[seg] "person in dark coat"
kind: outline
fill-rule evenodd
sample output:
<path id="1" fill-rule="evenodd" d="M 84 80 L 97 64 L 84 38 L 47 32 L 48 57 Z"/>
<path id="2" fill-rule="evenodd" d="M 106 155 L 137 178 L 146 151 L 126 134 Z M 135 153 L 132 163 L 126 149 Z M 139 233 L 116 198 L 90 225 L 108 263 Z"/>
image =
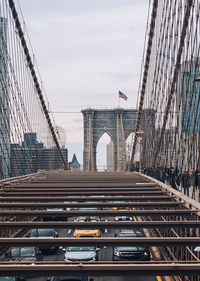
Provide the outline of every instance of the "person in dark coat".
<path id="1" fill-rule="evenodd" d="M 182 176 L 182 185 L 184 189 L 184 194 L 188 196 L 189 196 L 190 181 L 189 173 L 186 171 L 185 170 Z"/>

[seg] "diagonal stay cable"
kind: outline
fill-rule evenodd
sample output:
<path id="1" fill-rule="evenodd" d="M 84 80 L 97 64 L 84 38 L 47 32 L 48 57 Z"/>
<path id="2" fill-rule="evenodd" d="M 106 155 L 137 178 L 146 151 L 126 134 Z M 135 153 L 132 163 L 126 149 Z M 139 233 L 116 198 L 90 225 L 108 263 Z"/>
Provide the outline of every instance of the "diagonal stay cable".
<path id="1" fill-rule="evenodd" d="M 46 106 L 38 80 L 36 74 L 32 61 L 24 36 L 18 16 L 15 6 L 14 1 L 12 0 L 8 0 L 9 4 L 15 24 L 24 52 L 28 65 L 32 77 L 34 82 L 35 88 L 37 92 L 43 110 L 49 127 L 51 133 L 62 161 L 64 169 L 68 170 L 67 169 L 67 166 L 61 150 L 60 146 L 53 127 L 49 114 L 48 110 Z"/>
<path id="2" fill-rule="evenodd" d="M 182 55 L 184 45 L 185 41 L 186 33 L 188 25 L 190 14 L 191 8 L 193 4 L 193 0 L 188 0 L 187 3 L 186 10 L 184 16 L 183 24 L 181 34 L 179 46 L 177 54 L 175 66 L 173 74 L 172 81 L 170 87 L 168 99 L 162 126 L 160 136 L 157 144 L 155 153 L 153 161 L 153 166 L 155 166 L 160 149 L 162 141 L 165 131 L 166 125 L 168 118 L 169 113 L 171 105 L 171 104 L 175 90 L 176 80 L 177 82 L 178 71 Z"/>
<path id="3" fill-rule="evenodd" d="M 139 130 L 142 112 L 143 105 L 145 93 L 146 86 L 148 73 L 149 68 L 149 64 L 151 55 L 152 43 L 154 34 L 155 26 L 155 20 L 157 15 L 158 1 L 159 0 L 154 0 L 153 5 L 151 17 L 150 29 L 148 41 L 147 46 L 145 62 L 144 68 L 143 75 L 141 90 L 139 106 L 138 115 L 136 123 L 134 140 L 133 145 L 132 153 L 131 158 L 129 165 L 129 169 L 130 171 L 133 165 L 133 162 L 135 154 L 137 139 L 137 131 Z"/>

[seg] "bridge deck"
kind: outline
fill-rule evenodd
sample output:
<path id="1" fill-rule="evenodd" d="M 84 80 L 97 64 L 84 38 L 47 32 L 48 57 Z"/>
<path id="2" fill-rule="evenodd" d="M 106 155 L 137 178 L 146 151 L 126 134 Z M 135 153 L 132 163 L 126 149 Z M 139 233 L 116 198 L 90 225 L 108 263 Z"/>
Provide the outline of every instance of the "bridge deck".
<path id="1" fill-rule="evenodd" d="M 7 181 L 2 181 L 0 189 L 0 210 L 1 214 L 0 229 L 0 247 L 5 247 L 30 245 L 35 246 L 42 246 L 90 245 L 102 247 L 100 251 L 100 259 L 98 263 L 84 262 L 82 266 L 68 263 L 61 260 L 53 261 L 53 266 L 49 264 L 50 260 L 39 263 L 33 268 L 31 264 L 22 262 L 16 264 L 0 262 L 0 275 L 11 275 L 16 274 L 24 276 L 28 273 L 35 277 L 41 274 L 50 275 L 54 273 L 76 275 L 85 274 L 95 276 L 129 275 L 134 276 L 162 274 L 162 275 L 181 276 L 187 274 L 191 280 L 192 276 L 196 276 L 200 273 L 199 254 L 194 251 L 195 246 L 200 245 L 199 232 L 199 204 L 169 187 L 161 183 L 139 174 L 123 172 L 117 173 L 94 173 L 70 172 L 58 171 L 60 172 L 44 173 L 17 182 Z M 119 267 L 115 270 L 116 262 L 112 261 L 112 248 L 122 245 L 150 246 L 154 263 L 150 262 L 116 261 Z M 63 235 L 68 230 L 81 227 L 92 227 L 101 228 L 102 238 L 72 238 L 70 231 L 67 235 Z M 48 239 L 26 238 L 26 235 L 31 228 L 55 228 L 63 234 L 58 238 Z M 115 232 L 121 229 L 134 229 L 138 227 L 143 228 L 146 236 L 145 238 L 123 238 L 113 237 Z M 102 220 L 95 222 L 77 222 L 75 218 L 82 215 L 90 216 L 98 215 Z M 124 222 L 113 221 L 116 216 L 132 216 L 133 220 Z M 109 249 L 110 261 L 103 253 L 105 246 Z M 52 208 L 60 208 L 59 211 Z M 58 220 L 64 217 L 64 221 Z M 6 249 L 2 253 L 2 259 Z"/>

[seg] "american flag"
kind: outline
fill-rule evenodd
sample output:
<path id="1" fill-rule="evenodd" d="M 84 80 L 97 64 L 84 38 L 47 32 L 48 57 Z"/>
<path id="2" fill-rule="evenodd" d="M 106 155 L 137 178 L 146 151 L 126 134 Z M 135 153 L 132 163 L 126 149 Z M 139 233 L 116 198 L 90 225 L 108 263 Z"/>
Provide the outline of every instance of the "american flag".
<path id="1" fill-rule="evenodd" d="M 125 94 L 120 91 L 119 92 L 119 98 L 124 98 L 122 99 L 127 100 L 128 98 Z"/>

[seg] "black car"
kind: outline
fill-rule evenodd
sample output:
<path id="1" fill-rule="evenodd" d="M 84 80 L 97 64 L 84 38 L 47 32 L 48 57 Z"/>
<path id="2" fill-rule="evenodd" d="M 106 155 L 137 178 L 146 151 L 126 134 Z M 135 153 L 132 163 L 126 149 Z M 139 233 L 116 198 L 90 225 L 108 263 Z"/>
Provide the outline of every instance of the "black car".
<path id="1" fill-rule="evenodd" d="M 93 281 L 93 278 L 86 277 L 82 276 L 75 276 L 69 277 L 71 276 L 62 277 L 61 276 L 57 277 L 47 278 L 46 281 Z"/>
<path id="2" fill-rule="evenodd" d="M 11 248 L 10 252 L 6 254 L 5 262 L 6 261 L 42 261 L 43 259 L 42 253 L 41 252 L 39 248 L 35 247 L 13 247 L 15 248 Z"/>
<path id="3" fill-rule="evenodd" d="M 124 260 L 149 261 L 150 259 L 150 253 L 149 248 L 145 247 L 137 246 L 118 246 L 113 249 L 113 260 L 117 261 L 120 260 Z M 128 238 L 141 237 L 145 237 L 144 233 L 142 231 L 138 230 L 134 230 L 130 231 L 129 230 L 127 231 L 122 231 L 116 234 L 115 236 L 122 238 Z"/>
<path id="4" fill-rule="evenodd" d="M 33 238 L 54 238 L 58 237 L 58 233 L 53 229 L 32 229 L 28 235 L 28 237 Z M 40 246 L 39 248 L 42 252 L 43 253 L 56 253 L 58 248 L 58 246 L 49 246 L 51 247 L 45 246 Z"/>
<path id="5" fill-rule="evenodd" d="M 81 246 L 79 247 L 68 247 L 66 250 L 65 257 L 65 261 L 94 261 L 98 260 L 98 252 L 100 249 L 95 247 L 89 246 Z"/>

